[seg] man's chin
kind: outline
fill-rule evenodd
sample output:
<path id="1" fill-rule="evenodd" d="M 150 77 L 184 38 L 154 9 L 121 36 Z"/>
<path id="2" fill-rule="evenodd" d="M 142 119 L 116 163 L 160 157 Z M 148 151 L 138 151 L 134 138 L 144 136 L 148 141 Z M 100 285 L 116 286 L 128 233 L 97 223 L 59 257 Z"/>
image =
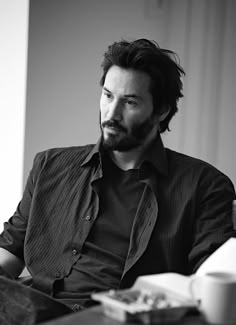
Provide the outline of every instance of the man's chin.
<path id="1" fill-rule="evenodd" d="M 103 138 L 102 141 L 102 145 L 105 150 L 111 150 L 109 151 L 117 150 L 117 149 L 119 146 L 119 142 L 117 140 L 113 139 L 110 137 L 106 139 Z"/>
<path id="2" fill-rule="evenodd" d="M 105 150 L 110 151 L 118 151 L 123 152 L 131 150 L 139 146 L 141 144 L 138 142 L 125 139 L 118 139 L 115 137 L 109 136 L 109 137 L 105 139 L 106 138 L 102 137 L 102 145 Z"/>

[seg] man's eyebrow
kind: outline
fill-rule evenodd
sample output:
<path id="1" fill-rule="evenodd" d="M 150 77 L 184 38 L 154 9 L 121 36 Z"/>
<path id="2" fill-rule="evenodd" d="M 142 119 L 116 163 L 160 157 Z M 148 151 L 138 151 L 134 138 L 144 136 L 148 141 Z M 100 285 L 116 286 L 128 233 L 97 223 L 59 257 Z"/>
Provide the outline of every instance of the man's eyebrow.
<path id="1" fill-rule="evenodd" d="M 142 100 L 142 97 L 136 94 L 127 94 L 122 97 L 127 98 L 133 98 L 137 99 Z M 106 92 L 111 93 L 112 93 L 110 90 L 103 86 L 103 88 Z"/>
<path id="2" fill-rule="evenodd" d="M 105 87 L 103 85 L 103 90 L 105 90 L 107 92 L 111 93 L 111 91 Z"/>
<path id="3" fill-rule="evenodd" d="M 123 96 L 126 98 L 134 98 L 140 100 L 142 100 L 142 97 L 138 95 L 134 94 L 127 94 Z"/>

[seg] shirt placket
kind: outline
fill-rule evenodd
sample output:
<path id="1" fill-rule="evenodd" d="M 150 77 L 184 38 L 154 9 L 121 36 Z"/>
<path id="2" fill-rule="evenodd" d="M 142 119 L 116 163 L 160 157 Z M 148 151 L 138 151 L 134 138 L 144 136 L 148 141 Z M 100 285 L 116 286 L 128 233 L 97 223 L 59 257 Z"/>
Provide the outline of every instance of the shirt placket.
<path id="1" fill-rule="evenodd" d="M 99 208 L 99 200 L 98 196 L 97 189 L 99 185 L 99 182 L 103 175 L 102 170 L 100 164 L 99 166 L 92 177 L 90 182 L 91 190 L 90 188 L 91 194 L 90 193 L 91 199 L 91 203 L 89 206 L 89 208 L 85 213 L 82 219 L 82 224 L 79 228 L 76 235 L 78 237 L 78 241 L 80 244 L 81 250 L 76 253 L 80 253 L 85 241 L 87 238 L 91 230 L 92 226 L 94 222 L 97 217 Z"/>
<path id="2" fill-rule="evenodd" d="M 158 211 L 158 205 L 156 197 L 150 185 L 146 184 L 144 190 L 139 207 L 138 208 L 134 221 L 131 233 L 130 243 L 127 257 L 122 277 L 122 279 L 125 275 L 132 267 L 138 261 L 145 251 L 147 247 L 153 230 L 157 219 Z"/>
<path id="3" fill-rule="evenodd" d="M 77 261 L 81 256 L 82 249 L 85 242 L 92 228 L 94 222 L 97 216 L 99 208 L 99 201 L 98 196 L 96 190 L 96 185 L 102 177 L 102 171 L 100 165 L 96 170 L 92 177 L 90 182 L 91 188 L 89 187 L 85 190 L 90 191 L 88 195 L 91 201 L 89 205 L 89 209 L 83 211 L 83 216 L 80 216 L 80 223 L 73 238 L 73 244 L 69 253 L 70 254 L 67 258 L 66 266 L 64 270 L 57 270 L 54 276 L 54 281 L 60 279 L 69 274 L 71 268 Z"/>

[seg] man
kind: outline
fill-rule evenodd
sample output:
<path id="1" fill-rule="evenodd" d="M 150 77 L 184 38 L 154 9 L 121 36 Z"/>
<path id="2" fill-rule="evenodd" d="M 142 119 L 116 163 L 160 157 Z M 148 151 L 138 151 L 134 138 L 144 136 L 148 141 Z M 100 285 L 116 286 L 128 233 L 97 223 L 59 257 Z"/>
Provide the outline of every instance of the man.
<path id="1" fill-rule="evenodd" d="M 53 149 L 37 154 L 22 199 L 13 217 L 6 223 L 0 239 L 2 272 L 6 272 L 13 277 L 17 278 L 25 264 L 32 277 L 32 287 L 64 303 L 74 309 L 92 305 L 90 297 L 91 292 L 130 287 L 139 275 L 166 272 L 193 273 L 206 258 L 233 234 L 232 217 L 232 202 L 235 198 L 234 188 L 230 180 L 214 167 L 204 162 L 164 148 L 159 134 L 168 130 L 169 122 L 177 111 L 177 104 L 182 95 L 182 85 L 181 78 L 185 73 L 176 61 L 174 53 L 160 48 L 156 43 L 145 39 L 140 39 L 133 42 L 120 41 L 112 44 L 105 53 L 102 65 L 103 73 L 101 80 L 102 91 L 100 103 L 100 117 L 101 137 L 96 145 L 67 148 Z"/>

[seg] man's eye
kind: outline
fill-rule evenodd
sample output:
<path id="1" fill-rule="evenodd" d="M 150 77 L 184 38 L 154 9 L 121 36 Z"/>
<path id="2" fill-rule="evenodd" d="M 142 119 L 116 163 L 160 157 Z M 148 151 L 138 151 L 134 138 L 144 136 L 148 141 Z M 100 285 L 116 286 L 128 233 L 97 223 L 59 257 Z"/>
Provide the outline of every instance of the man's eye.
<path id="1" fill-rule="evenodd" d="M 131 100 L 127 100 L 126 103 L 130 106 L 135 106 L 138 104 L 136 102 Z"/>
<path id="2" fill-rule="evenodd" d="M 109 93 L 104 93 L 105 97 L 109 98 L 109 99 L 113 96 Z"/>

